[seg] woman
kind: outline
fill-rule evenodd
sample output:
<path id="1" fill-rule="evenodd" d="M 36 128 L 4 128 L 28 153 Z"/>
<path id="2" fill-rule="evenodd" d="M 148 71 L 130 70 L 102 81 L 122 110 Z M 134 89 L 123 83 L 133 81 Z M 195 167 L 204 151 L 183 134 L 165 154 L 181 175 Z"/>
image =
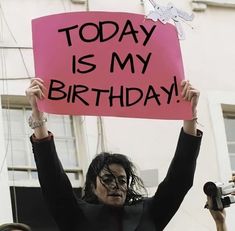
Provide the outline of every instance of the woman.
<path id="1" fill-rule="evenodd" d="M 181 130 L 178 143 L 174 157 L 170 165 L 167 175 L 163 181 L 159 186 L 154 196 L 149 198 L 144 198 L 138 188 L 143 189 L 142 181 L 136 176 L 133 165 L 125 155 L 117 154 L 102 153 L 94 159 L 89 167 L 86 179 L 84 199 L 77 199 L 74 195 L 71 185 L 66 175 L 58 158 L 54 144 L 53 135 L 47 130 L 44 115 L 38 109 L 36 101 L 44 98 L 44 85 L 42 79 L 34 78 L 26 92 L 26 94 L 32 107 L 32 116 L 30 122 L 31 127 L 35 130 L 31 140 L 34 154 L 39 176 L 39 179 L 45 200 L 58 226 L 61 231 L 135 231 L 159 231 L 164 229 L 178 209 L 184 197 L 193 184 L 193 180 L 197 157 L 199 152 L 202 132 L 197 129 L 197 105 L 199 97 L 199 92 L 187 81 L 182 81 L 181 85 L 182 89 L 182 98 L 187 101 L 191 102 L 193 119 L 185 121 Z"/>

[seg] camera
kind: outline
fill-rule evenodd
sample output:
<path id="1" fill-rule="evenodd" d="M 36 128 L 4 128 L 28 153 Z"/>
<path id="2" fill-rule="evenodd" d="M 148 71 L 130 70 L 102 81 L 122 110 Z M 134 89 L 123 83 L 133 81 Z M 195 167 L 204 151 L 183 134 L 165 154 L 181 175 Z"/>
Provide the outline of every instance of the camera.
<path id="1" fill-rule="evenodd" d="M 230 194 L 235 192 L 235 183 L 233 182 L 226 183 L 216 182 L 207 182 L 206 184 L 205 182 L 203 189 L 205 194 L 210 197 L 212 198 L 212 210 L 222 210 L 223 208 L 230 207 L 231 203 L 235 203 L 235 195 Z"/>

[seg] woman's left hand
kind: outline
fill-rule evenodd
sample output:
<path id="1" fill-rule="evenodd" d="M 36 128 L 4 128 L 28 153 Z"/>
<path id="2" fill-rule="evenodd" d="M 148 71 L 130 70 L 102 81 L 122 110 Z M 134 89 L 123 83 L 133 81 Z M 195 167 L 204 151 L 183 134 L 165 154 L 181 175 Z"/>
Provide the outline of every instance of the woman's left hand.
<path id="1" fill-rule="evenodd" d="M 198 90 L 192 86 L 190 82 L 187 80 L 183 80 L 181 83 L 182 90 L 181 93 L 183 99 L 187 101 L 190 101 L 191 103 L 193 118 L 196 118 L 197 116 L 197 110 L 196 110 L 199 99 L 200 94 L 199 90 Z"/>

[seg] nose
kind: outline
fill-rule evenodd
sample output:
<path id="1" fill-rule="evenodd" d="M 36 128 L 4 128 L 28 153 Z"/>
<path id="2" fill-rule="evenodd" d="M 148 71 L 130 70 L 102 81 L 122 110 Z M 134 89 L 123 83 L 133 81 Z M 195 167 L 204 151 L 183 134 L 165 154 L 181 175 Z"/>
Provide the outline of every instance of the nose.
<path id="1" fill-rule="evenodd" d="M 110 185 L 110 188 L 113 189 L 119 189 L 119 186 L 117 181 L 113 181 Z"/>
<path id="2" fill-rule="evenodd" d="M 117 181 L 118 180 L 112 179 L 114 180 L 110 183 L 109 187 L 112 189 L 119 189 L 119 185 Z"/>

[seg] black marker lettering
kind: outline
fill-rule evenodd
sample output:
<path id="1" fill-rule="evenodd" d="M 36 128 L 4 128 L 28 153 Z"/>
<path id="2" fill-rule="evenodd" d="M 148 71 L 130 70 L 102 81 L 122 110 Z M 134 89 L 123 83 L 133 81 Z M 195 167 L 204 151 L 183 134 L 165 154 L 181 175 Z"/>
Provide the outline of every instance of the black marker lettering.
<path id="1" fill-rule="evenodd" d="M 167 103 L 168 104 L 170 104 L 173 94 L 173 91 L 175 87 L 175 91 L 178 96 L 178 91 L 176 79 L 176 76 L 174 76 L 174 83 L 171 85 L 170 90 L 169 90 L 162 86 L 161 89 L 166 92 L 168 96 Z"/>
<path id="2" fill-rule="evenodd" d="M 136 30 L 134 30 L 133 26 L 130 20 L 127 20 L 123 30 L 119 39 L 119 42 L 121 42 L 124 36 L 128 35 L 132 35 L 133 39 L 134 39 L 135 43 L 138 43 L 138 40 L 136 34 L 138 34 L 138 31 Z M 129 32 L 128 30 L 129 28 Z"/>
<path id="3" fill-rule="evenodd" d="M 141 56 L 140 55 L 136 55 L 139 60 L 144 64 L 143 67 L 143 68 L 141 72 L 143 74 L 144 74 L 147 68 L 150 58 L 152 54 L 153 53 L 149 53 L 146 59 L 145 59 Z"/>
<path id="4" fill-rule="evenodd" d="M 96 69 L 96 65 L 92 63 L 85 61 L 83 60 L 94 57 L 94 55 L 92 54 L 87 54 L 89 55 L 82 56 L 82 57 L 78 59 L 78 63 L 86 66 L 90 67 L 90 68 L 83 70 L 82 70 L 79 68 L 77 68 L 77 72 L 81 73 L 85 74 L 83 73 L 87 73 L 91 72 Z"/>
<path id="5" fill-rule="evenodd" d="M 123 86 L 120 86 L 120 91 L 119 95 L 114 95 L 113 88 L 113 87 L 110 88 L 110 92 L 109 99 L 110 107 L 114 106 L 113 105 L 113 100 L 115 99 L 119 99 L 120 105 L 122 107 L 124 107 L 123 96 Z"/>
<path id="6" fill-rule="evenodd" d="M 145 33 L 146 37 L 143 43 L 144 47 L 146 45 L 151 37 L 151 36 L 153 33 L 156 27 L 156 25 L 153 26 L 149 32 L 148 32 L 144 26 L 142 25 L 140 25 L 141 28 L 144 33 Z"/>
<path id="7" fill-rule="evenodd" d="M 97 92 L 96 97 L 96 101 L 95 106 L 99 106 L 100 102 L 100 99 L 101 93 L 109 93 L 109 90 L 104 90 L 100 89 L 92 88 L 92 91 Z"/>
<path id="8" fill-rule="evenodd" d="M 83 24 L 80 28 L 79 33 L 80 39 L 84 42 L 92 42 L 98 39 L 100 35 L 100 30 L 98 26 L 94 23 L 87 23 Z M 90 38 L 85 37 L 85 33 L 86 34 L 84 31 L 89 27 L 94 27 L 95 29 L 96 35 Z"/>
<path id="9" fill-rule="evenodd" d="M 126 106 L 128 107 L 132 106 L 136 104 L 142 99 L 143 95 L 143 91 L 141 89 L 132 87 L 133 88 L 126 88 Z M 135 92 L 135 94 L 139 93 L 139 95 L 134 101 L 130 102 L 130 96 L 131 92 Z"/>
<path id="10" fill-rule="evenodd" d="M 159 94 L 157 94 L 157 93 L 152 85 L 151 84 L 148 88 L 148 89 L 144 103 L 144 105 L 145 107 L 149 99 L 154 98 L 156 101 L 158 105 L 162 105 L 161 104 L 158 97 L 161 95 Z"/>
<path id="11" fill-rule="evenodd" d="M 65 32 L 66 34 L 66 38 L 67 40 L 68 46 L 72 46 L 72 43 L 70 34 L 70 30 L 73 30 L 79 27 L 77 26 L 79 25 L 75 25 L 70 27 L 59 29 L 58 32 Z"/>
<path id="12" fill-rule="evenodd" d="M 50 83 L 48 95 L 48 99 L 53 100 L 58 100 L 66 98 L 67 96 L 66 92 L 65 92 L 62 90 L 65 86 L 66 85 L 62 82 L 57 80 L 53 80 L 53 78 Z M 56 92 L 57 94 L 57 96 L 54 96 L 53 93 Z"/>
<path id="13" fill-rule="evenodd" d="M 117 23 L 112 21 L 106 21 L 102 22 L 99 22 L 100 32 L 101 30 L 100 37 L 100 42 L 104 42 L 109 40 L 115 36 L 118 32 L 119 31 L 119 27 Z M 107 34 L 105 37 L 104 35 L 104 30 L 105 32 L 104 27 L 106 25 L 112 25 L 114 26 L 114 30 L 111 34 L 110 33 L 108 37 Z"/>
<path id="14" fill-rule="evenodd" d="M 74 103 L 76 98 L 77 98 L 87 106 L 89 106 L 89 103 L 82 98 L 81 99 L 80 93 L 83 93 L 88 91 L 90 89 L 87 86 L 83 85 L 73 85 L 73 92 L 72 99 L 72 103 Z"/>
<path id="15" fill-rule="evenodd" d="M 134 64 L 133 58 L 131 54 L 129 53 L 125 59 L 123 63 L 116 52 L 113 52 L 112 55 L 110 68 L 110 72 L 112 73 L 114 72 L 114 68 L 115 60 L 116 59 L 121 69 L 123 70 L 128 62 L 129 60 L 130 64 L 131 72 L 134 73 L 135 73 Z"/>

